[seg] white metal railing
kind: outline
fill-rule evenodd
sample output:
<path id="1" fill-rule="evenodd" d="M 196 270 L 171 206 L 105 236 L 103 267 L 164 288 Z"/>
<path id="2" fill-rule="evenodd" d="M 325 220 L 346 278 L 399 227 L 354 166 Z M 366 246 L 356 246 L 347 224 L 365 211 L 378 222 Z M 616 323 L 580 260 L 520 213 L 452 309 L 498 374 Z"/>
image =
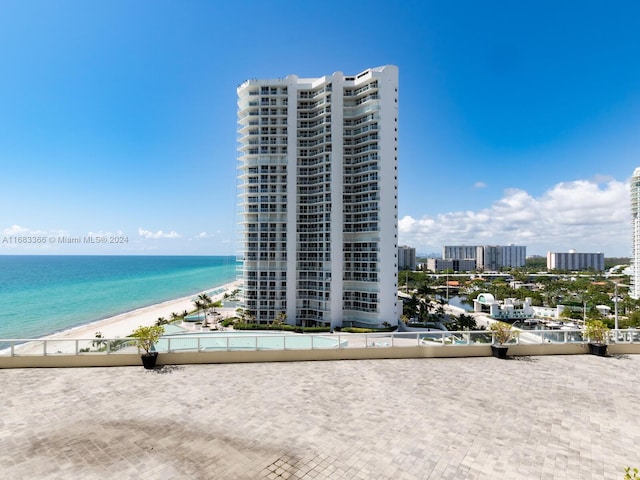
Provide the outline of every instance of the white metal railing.
<path id="1" fill-rule="evenodd" d="M 298 350 L 426 346 L 431 345 L 446 346 L 475 345 L 487 345 L 495 343 L 495 334 L 489 330 L 469 331 L 454 331 L 433 330 L 429 331 L 362 333 L 331 333 L 309 334 L 273 333 L 225 332 L 221 333 L 181 334 L 163 337 L 156 345 L 156 351 L 163 352 L 197 351 Z M 0 356 L 97 355 L 101 354 L 108 355 L 139 352 L 132 338 L 79 338 L 77 339 L 0 339 Z M 587 342 L 581 330 L 521 330 L 516 338 L 508 344 L 532 345 L 550 343 L 579 344 Z M 610 330 L 609 344 L 640 344 L 640 330 L 635 329 Z"/>

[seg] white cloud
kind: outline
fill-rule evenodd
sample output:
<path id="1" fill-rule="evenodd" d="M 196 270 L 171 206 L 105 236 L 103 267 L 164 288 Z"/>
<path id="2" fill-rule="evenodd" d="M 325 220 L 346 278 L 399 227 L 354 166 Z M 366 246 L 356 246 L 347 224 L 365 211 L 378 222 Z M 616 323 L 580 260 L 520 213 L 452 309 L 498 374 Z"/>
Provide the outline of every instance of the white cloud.
<path id="1" fill-rule="evenodd" d="M 612 180 L 602 183 L 580 180 L 579 181 L 559 183 L 537 198 L 520 189 L 509 189 L 505 191 L 503 197 L 488 208 L 476 211 L 452 212 L 417 219 L 407 216 L 399 220 L 399 243 L 415 246 L 419 252 L 439 252 L 443 245 L 510 244 L 526 245 L 528 254 L 543 254 L 547 251 L 566 251 L 572 248 L 585 252 L 603 252 L 608 256 L 628 256 L 631 238 L 629 184 Z"/>
<path id="2" fill-rule="evenodd" d="M 125 234 L 122 230 L 118 230 L 114 232 L 108 231 L 104 231 L 100 230 L 96 232 L 92 231 L 87 232 L 86 236 L 96 237 L 101 236 L 99 237 L 110 236 L 125 236 Z"/>
<path id="3" fill-rule="evenodd" d="M 225 234 L 225 232 L 220 230 L 216 230 L 215 232 L 201 232 L 197 235 L 194 238 L 198 240 L 203 239 L 210 239 L 215 238 L 220 239 L 222 235 L 223 237 Z"/>
<path id="4" fill-rule="evenodd" d="M 181 238 L 181 235 L 174 231 L 168 232 L 164 232 L 161 230 L 154 232 L 144 229 L 140 227 L 138 231 L 139 236 L 149 239 L 156 239 L 177 238 Z"/>
<path id="5" fill-rule="evenodd" d="M 478 181 L 474 183 L 474 188 L 486 188 L 487 186 L 486 182 Z"/>
<path id="6" fill-rule="evenodd" d="M 2 234 L 5 235 L 14 235 L 31 233 L 32 231 L 28 228 L 17 225 L 13 225 L 10 227 L 6 228 L 2 230 Z"/>

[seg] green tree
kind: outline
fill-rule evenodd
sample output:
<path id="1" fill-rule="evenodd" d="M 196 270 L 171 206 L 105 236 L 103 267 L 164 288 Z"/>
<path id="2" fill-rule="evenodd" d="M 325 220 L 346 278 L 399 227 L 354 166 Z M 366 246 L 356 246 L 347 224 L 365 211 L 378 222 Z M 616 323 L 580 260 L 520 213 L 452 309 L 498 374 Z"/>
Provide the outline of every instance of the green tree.
<path id="1" fill-rule="evenodd" d="M 203 324 L 204 326 L 208 325 L 207 316 L 207 309 L 209 309 L 212 303 L 212 299 L 207 293 L 202 293 L 197 296 L 197 298 L 194 302 L 198 315 L 201 309 L 204 315 L 204 319 Z"/>
<path id="2" fill-rule="evenodd" d="M 148 354 L 150 353 L 155 343 L 157 342 L 164 332 L 164 326 L 160 325 L 155 325 L 151 326 L 139 326 L 130 336 L 136 339 L 136 345 Z"/>
<path id="3" fill-rule="evenodd" d="M 416 294 L 413 294 L 410 299 L 404 301 L 403 306 L 403 314 L 407 316 L 408 318 L 412 318 L 416 317 L 418 312 L 418 308 L 420 301 Z"/>
<path id="4" fill-rule="evenodd" d="M 104 338 L 103 334 L 99 331 L 95 333 L 95 338 L 92 342 L 92 346 L 95 348 L 99 349 L 106 345 L 106 341 Z"/>
<path id="5" fill-rule="evenodd" d="M 425 321 L 428 319 L 431 309 L 431 303 L 424 300 L 421 300 L 418 306 L 417 314 L 420 321 Z"/>
<path id="6" fill-rule="evenodd" d="M 465 330 L 477 330 L 477 324 L 475 318 L 471 315 L 467 315 L 463 313 L 453 319 L 452 328 L 454 330 L 460 331 Z"/>
<path id="7" fill-rule="evenodd" d="M 273 322 L 273 325 L 279 327 L 285 324 L 286 322 L 287 317 L 286 313 L 281 311 L 276 316 Z"/>

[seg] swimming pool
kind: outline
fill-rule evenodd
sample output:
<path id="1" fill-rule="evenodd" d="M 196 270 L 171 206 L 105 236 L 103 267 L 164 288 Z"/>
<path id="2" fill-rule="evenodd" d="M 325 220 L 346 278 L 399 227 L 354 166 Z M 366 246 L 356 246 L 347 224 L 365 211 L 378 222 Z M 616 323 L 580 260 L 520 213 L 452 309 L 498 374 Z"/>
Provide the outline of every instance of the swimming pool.
<path id="1" fill-rule="evenodd" d="M 208 351 L 241 350 L 275 350 L 298 349 L 324 349 L 347 348 L 348 342 L 342 338 L 318 335 L 302 334 L 282 332 L 266 332 L 258 331 L 254 332 L 226 331 L 204 332 L 191 332 L 175 325 L 166 325 L 165 334 L 156 344 L 156 351 L 183 351 L 187 350 Z"/>

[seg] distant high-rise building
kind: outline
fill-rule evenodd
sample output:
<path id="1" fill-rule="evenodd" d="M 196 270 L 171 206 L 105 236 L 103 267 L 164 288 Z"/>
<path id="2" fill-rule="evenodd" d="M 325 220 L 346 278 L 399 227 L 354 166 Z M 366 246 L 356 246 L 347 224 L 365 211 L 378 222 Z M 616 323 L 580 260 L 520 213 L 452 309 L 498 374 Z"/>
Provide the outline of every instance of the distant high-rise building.
<path id="1" fill-rule="evenodd" d="M 266 323 L 284 313 L 288 323 L 300 325 L 352 326 L 375 327 L 385 323 L 396 324 L 399 316 L 397 296 L 397 204 L 398 70 L 394 65 L 367 69 L 354 76 L 346 76 L 339 72 L 319 78 L 300 78 L 292 74 L 282 79 L 249 79 L 238 87 L 238 174 L 242 245 L 242 309 L 259 322 Z"/>
<path id="2" fill-rule="evenodd" d="M 489 271 L 498 271 L 501 267 L 509 265 L 501 265 L 501 259 L 502 259 L 500 246 L 479 246 L 477 249 L 476 261 L 478 270 Z"/>
<path id="3" fill-rule="evenodd" d="M 456 272 L 466 272 L 476 270 L 476 260 L 472 259 L 450 259 L 428 258 L 426 264 L 427 270 L 436 273 L 447 270 L 450 270 Z"/>
<path id="4" fill-rule="evenodd" d="M 398 267 L 400 270 L 407 269 L 412 270 L 412 271 L 416 269 L 416 249 L 412 247 L 406 246 L 398 246 Z"/>
<path id="5" fill-rule="evenodd" d="M 502 266 L 514 267 L 515 268 L 521 267 L 526 265 L 526 246 L 519 246 L 511 244 L 511 245 L 504 246 L 500 246 L 501 252 L 500 251 L 501 258 L 500 262 Z"/>
<path id="6" fill-rule="evenodd" d="M 498 270 L 504 267 L 520 267 L 526 265 L 526 246 L 507 245 L 507 246 L 491 245 L 483 246 L 443 246 L 443 259 L 448 260 L 475 260 L 477 270 Z"/>
<path id="7" fill-rule="evenodd" d="M 631 287 L 628 294 L 635 299 L 640 299 L 640 166 L 634 170 L 630 185 L 631 210 L 632 220 L 632 232 L 631 255 L 631 277 L 630 279 Z"/>
<path id="8" fill-rule="evenodd" d="M 471 259 L 475 260 L 477 256 L 477 246 L 467 246 L 464 245 L 460 246 L 444 246 L 442 256 L 443 259 L 460 260 Z"/>
<path id="9" fill-rule="evenodd" d="M 576 271 L 592 269 L 598 271 L 604 271 L 604 253 L 579 253 L 572 249 L 568 252 L 555 253 L 549 252 L 547 254 L 547 269 L 552 270 L 559 270 Z"/>

